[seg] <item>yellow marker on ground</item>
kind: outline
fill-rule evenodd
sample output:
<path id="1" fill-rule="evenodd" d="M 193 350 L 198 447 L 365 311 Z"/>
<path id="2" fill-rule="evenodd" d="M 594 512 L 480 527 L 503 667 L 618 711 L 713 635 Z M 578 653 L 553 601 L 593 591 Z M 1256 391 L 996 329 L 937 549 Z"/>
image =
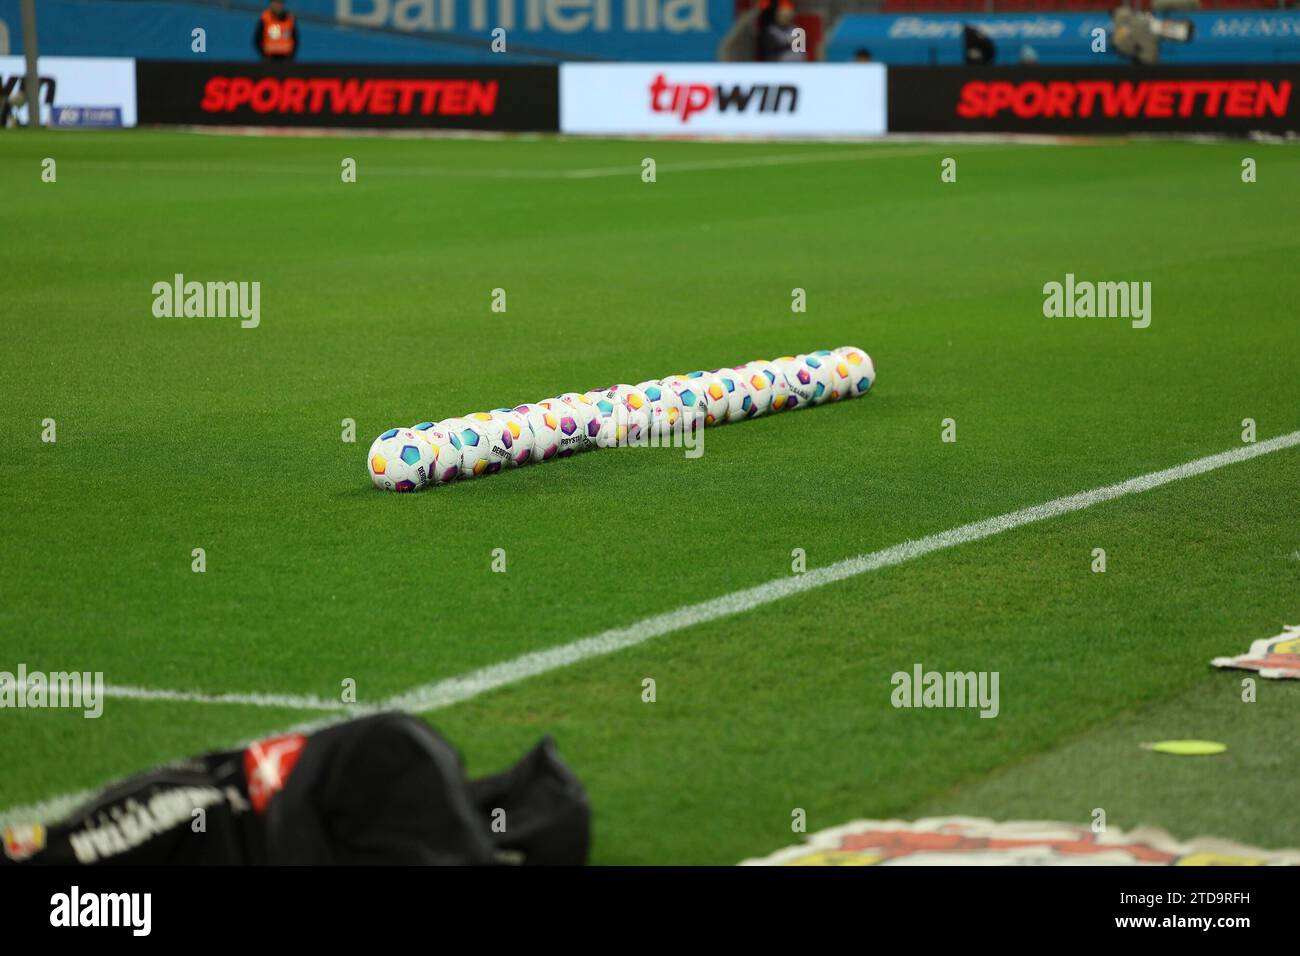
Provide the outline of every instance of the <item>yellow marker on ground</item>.
<path id="1" fill-rule="evenodd" d="M 1143 748 L 1163 753 L 1186 756 L 1200 756 L 1221 754 L 1227 750 L 1226 745 L 1218 742 L 1199 740 L 1171 740 L 1154 743 L 1142 744 Z"/>

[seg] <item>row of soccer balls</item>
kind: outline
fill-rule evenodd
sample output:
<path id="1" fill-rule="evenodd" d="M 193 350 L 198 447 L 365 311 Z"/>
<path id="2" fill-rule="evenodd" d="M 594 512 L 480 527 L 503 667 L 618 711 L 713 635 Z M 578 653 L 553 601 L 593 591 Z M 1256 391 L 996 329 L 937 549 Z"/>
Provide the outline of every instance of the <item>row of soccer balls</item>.
<path id="1" fill-rule="evenodd" d="M 570 392 L 539 402 L 387 430 L 376 439 L 368 452 L 367 469 L 375 486 L 399 493 L 496 472 L 504 468 L 571 455 L 577 452 L 633 442 L 648 434 L 661 435 L 682 427 L 690 416 L 696 424 L 715 425 L 866 394 L 875 380 L 874 364 L 867 352 L 848 346 L 801 355 L 754 361 L 741 366 L 671 376 L 634 386 L 622 384 L 583 393 Z"/>

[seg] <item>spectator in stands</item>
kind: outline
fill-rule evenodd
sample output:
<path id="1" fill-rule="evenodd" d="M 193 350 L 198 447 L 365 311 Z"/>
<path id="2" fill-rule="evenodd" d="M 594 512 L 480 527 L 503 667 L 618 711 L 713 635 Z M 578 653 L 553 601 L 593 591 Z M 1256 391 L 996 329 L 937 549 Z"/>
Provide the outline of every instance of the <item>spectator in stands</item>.
<path id="1" fill-rule="evenodd" d="M 854 62 L 871 62 L 874 60 L 870 50 L 866 48 L 859 48 L 854 52 L 853 59 Z"/>
<path id="2" fill-rule="evenodd" d="M 284 0 L 270 0 L 268 7 L 261 14 L 254 35 L 254 44 L 264 61 L 291 60 L 295 57 L 298 47 L 298 34 L 294 15 L 285 8 Z"/>
<path id="3" fill-rule="evenodd" d="M 796 52 L 794 48 L 794 30 L 795 7 L 793 0 L 776 0 L 775 13 L 770 13 L 770 4 L 764 4 L 770 17 L 764 17 L 760 38 L 760 57 L 763 61 L 774 62 L 798 62 L 808 59 L 805 51 Z"/>
<path id="4" fill-rule="evenodd" d="M 967 65 L 980 65 L 994 63 L 996 56 L 996 48 L 994 43 L 987 33 L 972 25 L 966 24 L 963 28 L 964 59 Z"/>

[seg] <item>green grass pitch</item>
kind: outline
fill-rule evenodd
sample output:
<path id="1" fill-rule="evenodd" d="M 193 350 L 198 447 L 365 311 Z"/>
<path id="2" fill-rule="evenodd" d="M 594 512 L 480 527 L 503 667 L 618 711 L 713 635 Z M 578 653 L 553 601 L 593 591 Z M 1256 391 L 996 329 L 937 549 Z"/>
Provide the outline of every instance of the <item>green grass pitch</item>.
<path id="1" fill-rule="evenodd" d="M 138 131 L 96 134 L 8 133 L 0 144 L 0 212 L 6 237 L 0 431 L 0 669 L 102 670 L 110 684 L 207 692 L 334 696 L 351 677 L 363 703 L 790 574 L 792 549 L 803 548 L 812 567 L 1242 445 L 1242 419 L 1255 419 L 1261 439 L 1300 429 L 1300 152 L 1256 143 L 1107 142 L 1073 146 L 940 144 L 734 144 L 534 139 L 251 138 Z M 1084 821 L 1100 806 L 1113 826 L 1161 825 L 1182 839 L 1207 834 L 1280 848 L 1300 841 L 1282 796 L 1294 784 L 1300 687 L 1260 680 L 1257 703 L 1241 703 L 1240 674 L 1207 666 L 1300 619 L 1300 450 L 1290 449 L 878 571 L 543 675 L 427 715 L 463 752 L 472 773 L 495 771 L 549 732 L 591 791 L 595 863 L 730 863 L 793 843 L 791 810 L 805 809 L 810 832 L 858 818 L 948 813 Z M 711 430 L 698 461 L 671 450 L 606 451 L 402 497 L 370 487 L 364 449 L 381 429 L 595 387 L 844 344 L 872 352 L 880 379 L 868 398 Z M 0 712 L 0 808 L 36 803 L 175 758 L 281 730 L 319 714 L 269 707 L 110 699 L 99 721 L 58 710 Z M 245 330 L 233 319 L 155 319 L 150 288 L 180 272 L 189 279 L 261 281 L 261 327 Z M 890 674 L 924 668 L 1000 672 L 1001 714 L 892 708 Z M 1042 285 L 1065 277 L 1152 282 L 1152 320 L 1044 318 Z M 1144 740 L 1204 736 L 1230 745 L 1223 757 L 1184 760 L 1141 751 Z M 957 183 L 940 182 L 942 158 L 958 159 Z M 1240 181 L 1245 156 L 1258 160 L 1258 183 Z M 492 549 L 507 549 L 507 573 L 490 572 Z M 791 313 L 791 289 L 806 289 L 807 313 Z M 657 160 L 657 183 L 641 182 L 642 158 Z M 357 443 L 341 442 L 342 419 L 356 419 Z M 507 290 L 507 312 L 489 310 L 494 288 Z M 957 421 L 957 442 L 939 441 L 944 418 Z M 1097 547 L 1107 550 L 1107 573 L 1089 570 Z M 191 549 L 202 547 L 208 571 L 191 572 Z M 340 182 L 347 157 L 357 160 L 357 183 Z M 642 702 L 642 679 L 656 680 L 657 702 Z M 45 418 L 57 421 L 57 442 L 40 441 Z M 41 181 L 44 158 L 57 161 L 57 182 Z"/>

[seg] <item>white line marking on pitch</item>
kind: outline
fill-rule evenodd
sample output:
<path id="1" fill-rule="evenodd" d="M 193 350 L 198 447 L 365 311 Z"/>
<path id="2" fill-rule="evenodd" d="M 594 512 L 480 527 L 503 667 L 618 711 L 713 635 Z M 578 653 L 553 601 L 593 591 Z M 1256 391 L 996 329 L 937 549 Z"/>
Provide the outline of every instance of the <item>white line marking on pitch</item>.
<path id="1" fill-rule="evenodd" d="M 678 162 L 666 160 L 656 165 L 659 173 L 690 172 L 772 166 L 875 160 L 944 153 L 943 144 L 925 145 L 776 154 L 763 154 Z M 542 169 L 409 166 L 401 167 L 367 166 L 366 174 L 387 177 L 519 179 L 525 180 L 586 179 L 620 176 L 639 177 L 642 169 L 638 163 L 610 166 Z M 235 162 L 227 164 L 208 162 L 181 163 L 172 161 L 79 160 L 80 167 L 222 175 L 230 173 L 294 172 L 304 177 L 318 171 L 308 167 L 285 167 Z M 979 152 L 996 152 L 1014 147 L 980 145 Z"/>
<path id="2" fill-rule="evenodd" d="M 420 713 L 443 708 L 543 673 L 643 643 L 655 637 L 736 614 L 845 579 L 917 559 L 931 553 L 987 538 L 1022 526 L 1052 518 L 1300 444 L 1300 430 L 1270 440 L 1201 458 L 1181 465 L 951 529 L 870 553 L 856 556 L 795 576 L 783 577 L 765 583 L 546 650 L 528 654 L 457 677 L 426 684 L 389 700 L 386 706 Z"/>
<path id="3" fill-rule="evenodd" d="M 643 643 L 652 638 L 749 610 L 800 593 L 886 567 L 898 565 L 936 552 L 997 535 L 1016 528 L 1078 511 L 1125 496 L 1146 491 L 1261 456 L 1300 445 L 1300 430 L 1188 462 L 1180 465 L 961 526 L 848 559 L 795 576 L 784 577 L 539 652 L 530 653 L 456 677 L 428 683 L 391 698 L 374 709 L 425 712 L 441 709 L 544 673 Z M 55 820 L 88 794 L 84 792 L 52 798 L 42 803 L 0 811 L 0 823 Z M 210 695 L 181 693 L 173 699 L 200 699 L 205 703 L 229 703 L 224 698 L 317 701 L 335 710 L 344 709 L 318 698 L 252 694 Z M 136 692 L 147 699 L 171 699 L 176 692 L 117 687 Z M 347 719 L 342 714 L 289 729 L 302 732 Z"/>
<path id="4" fill-rule="evenodd" d="M 208 704 L 227 704 L 274 708 L 314 710 L 337 710 L 364 713 L 375 712 L 373 708 L 307 695 L 267 694 L 261 693 L 236 693 L 206 694 L 201 692 L 109 685 L 104 688 L 104 696 L 114 698 L 171 701 Z"/>
<path id="5" fill-rule="evenodd" d="M 944 152 L 943 146 L 937 145 L 921 147 L 896 147 L 866 151 L 850 150 L 750 156 L 679 162 L 668 160 L 658 163 L 656 167 L 657 173 L 688 172 L 784 165 L 795 165 L 811 163 L 886 159 Z M 640 173 L 639 165 L 569 169 L 559 174 L 564 178 L 580 179 L 614 176 L 634 176 Z M 980 152 L 998 152 L 1002 147 L 981 148 Z"/>

